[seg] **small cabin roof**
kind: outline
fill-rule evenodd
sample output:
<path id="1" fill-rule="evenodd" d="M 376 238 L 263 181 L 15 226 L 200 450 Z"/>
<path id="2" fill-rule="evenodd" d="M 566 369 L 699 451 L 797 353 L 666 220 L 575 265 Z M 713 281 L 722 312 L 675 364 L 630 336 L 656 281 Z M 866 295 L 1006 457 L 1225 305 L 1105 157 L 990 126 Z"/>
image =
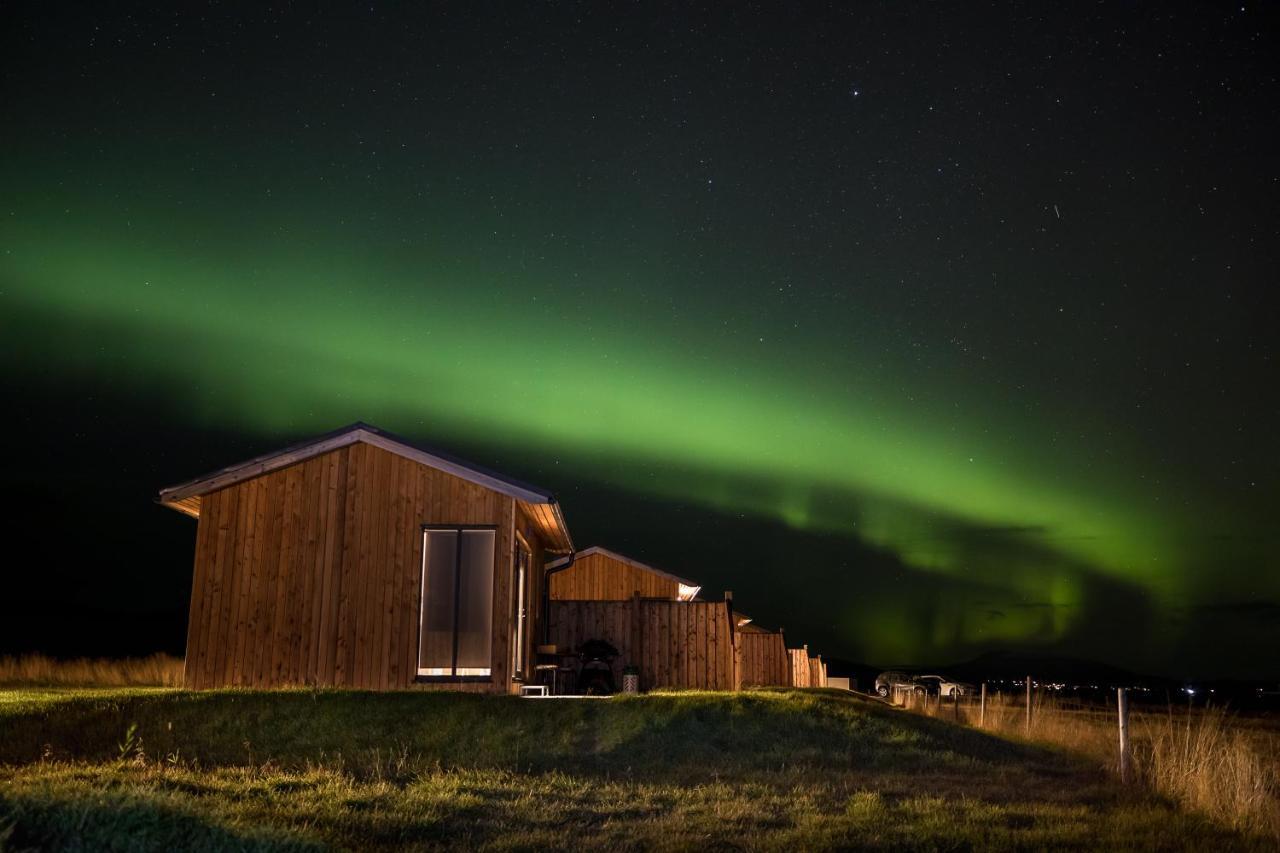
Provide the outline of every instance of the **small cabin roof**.
<path id="1" fill-rule="evenodd" d="M 753 618 L 739 611 L 734 611 L 736 629 L 750 633 L 781 633 L 781 630 L 774 630 L 763 626 L 755 622 Z"/>
<path id="2" fill-rule="evenodd" d="M 643 571 L 649 572 L 676 582 L 679 586 L 680 599 L 687 601 L 693 600 L 701 589 L 701 585 L 693 581 L 682 578 L 611 550 L 600 546 L 592 546 L 577 552 L 573 556 L 574 561 L 596 554 L 621 562 Z M 548 568 L 553 570 L 569 564 L 569 558 L 565 557 L 548 564 Z"/>
<path id="3" fill-rule="evenodd" d="M 199 498 L 203 495 L 269 473 L 358 442 L 363 442 L 513 498 L 527 505 L 534 515 L 544 517 L 559 539 L 551 550 L 573 552 L 573 544 L 559 504 L 551 492 L 461 459 L 439 449 L 403 438 L 363 422 L 357 422 L 344 427 L 251 459 L 230 465 L 188 481 L 161 489 L 157 502 L 188 515 L 199 517 Z"/>

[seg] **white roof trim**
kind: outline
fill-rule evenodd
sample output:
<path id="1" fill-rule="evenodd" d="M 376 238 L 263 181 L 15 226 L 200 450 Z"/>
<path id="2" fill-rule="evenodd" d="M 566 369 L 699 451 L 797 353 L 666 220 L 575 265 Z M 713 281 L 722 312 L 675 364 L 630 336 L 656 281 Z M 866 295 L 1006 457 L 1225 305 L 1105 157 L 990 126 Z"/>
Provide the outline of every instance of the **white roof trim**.
<path id="1" fill-rule="evenodd" d="M 631 566 L 640 570 L 646 571 L 677 582 L 679 586 L 679 597 L 683 600 L 692 600 L 701 589 L 701 585 L 659 569 L 600 546 L 593 546 L 577 552 L 573 556 L 573 561 L 595 554 L 599 554 Z M 568 564 L 569 557 L 564 557 L 547 564 L 547 568 L 552 570 L 561 568 Z"/>
<path id="2" fill-rule="evenodd" d="M 170 503 L 194 496 L 208 493 L 297 463 L 357 442 L 364 442 L 492 490 L 531 504 L 552 504 L 563 529 L 567 530 L 559 506 L 552 495 L 527 488 L 454 460 L 447 459 L 404 443 L 362 424 L 299 445 L 233 465 L 197 479 L 161 490 L 159 497 L 161 503 Z"/>
<path id="3" fill-rule="evenodd" d="M 556 504 L 554 498 L 547 494 L 539 493 L 522 487 L 480 471 L 417 449 L 381 435 L 363 430 L 358 430 L 359 439 L 388 451 L 451 474 L 465 480 L 529 503 L 538 504 Z"/>

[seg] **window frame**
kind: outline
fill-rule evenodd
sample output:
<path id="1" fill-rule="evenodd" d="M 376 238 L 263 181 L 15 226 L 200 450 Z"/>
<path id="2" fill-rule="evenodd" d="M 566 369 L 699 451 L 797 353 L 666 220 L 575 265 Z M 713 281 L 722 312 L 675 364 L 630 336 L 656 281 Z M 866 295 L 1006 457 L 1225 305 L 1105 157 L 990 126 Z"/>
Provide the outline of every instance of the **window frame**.
<path id="1" fill-rule="evenodd" d="M 461 601 L 459 575 L 462 551 L 462 533 L 472 531 L 492 531 L 494 535 L 493 561 L 491 567 L 494 585 L 498 579 L 498 524 L 421 524 L 419 534 L 422 552 L 420 563 L 419 600 L 416 637 L 415 683 L 488 683 L 493 680 L 494 674 L 492 632 L 492 620 L 490 630 L 489 675 L 457 675 L 458 639 L 457 623 Z M 453 646 L 452 668 L 455 674 L 443 675 L 429 675 L 418 672 L 421 667 L 423 618 L 425 606 L 427 535 L 432 532 L 452 532 L 458 535 L 455 557 Z M 491 611 L 494 604 L 490 601 Z"/>
<path id="2" fill-rule="evenodd" d="M 525 591 L 532 575 L 533 551 L 521 534 L 517 531 L 514 538 L 513 557 L 513 615 L 512 638 L 513 647 L 512 682 L 525 683 L 528 674 L 524 668 L 525 656 L 523 652 L 527 638 L 529 601 Z M 522 553 L 525 558 L 525 566 L 520 565 Z"/>

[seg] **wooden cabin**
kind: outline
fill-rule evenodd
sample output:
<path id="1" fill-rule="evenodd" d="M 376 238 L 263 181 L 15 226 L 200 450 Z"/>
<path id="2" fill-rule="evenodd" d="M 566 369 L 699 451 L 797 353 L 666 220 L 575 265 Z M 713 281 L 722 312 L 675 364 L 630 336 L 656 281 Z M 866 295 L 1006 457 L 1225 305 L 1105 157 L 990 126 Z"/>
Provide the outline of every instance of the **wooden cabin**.
<path id="1" fill-rule="evenodd" d="M 381 689 L 428 687 L 500 693 L 515 692 L 533 669 L 534 624 L 541 620 L 546 561 L 574 550 L 559 504 L 549 492 L 359 423 L 160 491 L 159 503 L 198 519 L 185 671 L 187 687 L 315 685 Z"/>
<path id="2" fill-rule="evenodd" d="M 740 611 L 735 610 L 734 617 L 736 630 L 740 632 L 755 633 L 776 633 L 769 629 L 759 625 L 753 618 Z"/>
<path id="3" fill-rule="evenodd" d="M 625 601 L 560 599 L 550 601 L 548 608 L 548 642 L 559 649 L 576 651 L 588 640 L 603 640 L 619 651 L 619 657 L 611 663 L 617 684 L 626 666 L 638 667 L 641 690 L 671 688 L 733 691 L 735 684 L 734 636 L 731 620 L 731 604 L 726 601 L 685 601 L 635 597 Z"/>
<path id="4" fill-rule="evenodd" d="M 548 643 L 561 650 L 576 650 L 589 640 L 604 640 L 620 652 L 613 664 L 617 681 L 624 666 L 639 667 L 642 689 L 665 688 L 732 690 L 735 684 L 734 634 L 731 601 L 704 601 L 697 598 L 701 585 L 597 545 L 548 564 Z"/>
<path id="5" fill-rule="evenodd" d="M 558 600 L 624 601 L 634 597 L 686 601 L 694 600 L 701 589 L 700 585 L 599 546 L 593 546 L 575 554 L 572 559 L 564 558 L 548 565 L 550 599 Z"/>
<path id="6" fill-rule="evenodd" d="M 792 685 L 791 662 L 782 630 L 772 631 L 757 624 L 744 614 L 735 612 L 736 623 L 735 642 L 735 689 L 743 688 Z"/>

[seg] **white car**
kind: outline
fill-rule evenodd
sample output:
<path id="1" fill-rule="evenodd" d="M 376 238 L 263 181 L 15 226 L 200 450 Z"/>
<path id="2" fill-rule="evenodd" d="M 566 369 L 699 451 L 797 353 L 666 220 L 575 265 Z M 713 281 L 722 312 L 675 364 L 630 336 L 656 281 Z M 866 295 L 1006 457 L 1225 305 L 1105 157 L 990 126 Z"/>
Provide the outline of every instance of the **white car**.
<path id="1" fill-rule="evenodd" d="M 970 693 L 973 689 L 971 685 L 953 681 L 941 675 L 919 675 L 913 677 L 912 683 L 929 695 L 937 695 L 949 698 L 955 698 L 962 697 Z"/>

